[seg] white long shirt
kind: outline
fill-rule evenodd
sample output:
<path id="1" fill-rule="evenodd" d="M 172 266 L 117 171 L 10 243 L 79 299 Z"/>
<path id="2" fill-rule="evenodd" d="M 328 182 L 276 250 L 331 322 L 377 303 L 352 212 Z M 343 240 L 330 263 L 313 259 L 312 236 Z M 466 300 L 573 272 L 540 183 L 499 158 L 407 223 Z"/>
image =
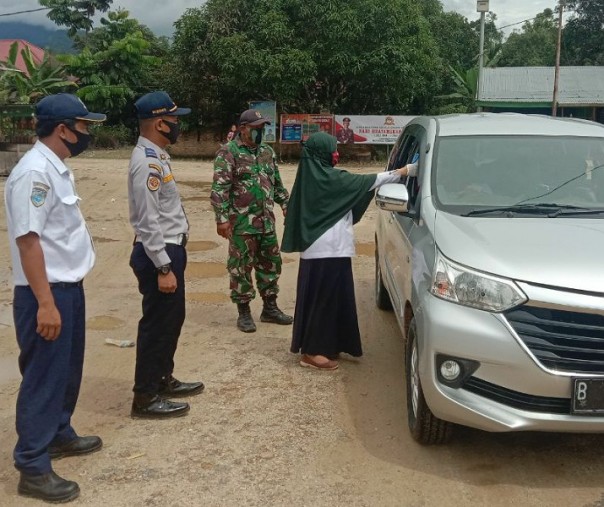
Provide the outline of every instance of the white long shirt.
<path id="1" fill-rule="evenodd" d="M 352 211 L 348 211 L 338 222 L 319 237 L 311 246 L 301 253 L 300 258 L 305 259 L 331 258 L 344 257 L 353 257 L 355 253 Z M 371 191 L 387 183 L 393 183 L 400 180 L 400 175 L 392 171 L 379 173 L 374 184 L 369 191 Z M 410 170 L 410 175 L 415 175 Z"/>
<path id="2" fill-rule="evenodd" d="M 29 285 L 22 267 L 16 239 L 33 232 L 39 236 L 44 257 L 47 277 L 49 282 L 76 282 L 82 280 L 93 267 L 95 260 L 94 246 L 79 206 L 80 198 L 76 192 L 73 174 L 57 155 L 39 140 L 21 159 L 11 172 L 5 184 L 5 202 L 14 284 L 18 286 Z"/>

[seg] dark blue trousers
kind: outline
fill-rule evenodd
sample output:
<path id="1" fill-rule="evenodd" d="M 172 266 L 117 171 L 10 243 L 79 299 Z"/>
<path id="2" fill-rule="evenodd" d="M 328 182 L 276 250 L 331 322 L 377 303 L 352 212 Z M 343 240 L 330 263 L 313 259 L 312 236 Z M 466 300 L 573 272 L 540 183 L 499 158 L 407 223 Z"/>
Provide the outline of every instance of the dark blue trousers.
<path id="1" fill-rule="evenodd" d="M 138 329 L 134 392 L 155 395 L 159 391 L 161 379 L 170 376 L 174 369 L 174 357 L 185 316 L 185 283 L 184 276 L 187 260 L 186 250 L 182 245 L 166 244 L 166 251 L 171 260 L 172 270 L 177 280 L 177 289 L 175 293 L 161 293 L 158 288 L 158 276 L 155 266 L 146 254 L 142 242 L 134 243 L 130 264 L 137 278 L 139 291 L 143 295 L 142 308 L 142 317 L 139 322 Z"/>
<path id="2" fill-rule="evenodd" d="M 71 425 L 71 418 L 78 398 L 82 376 L 85 344 L 85 299 L 83 287 L 52 287 L 52 293 L 62 321 L 61 333 L 55 341 L 47 341 L 36 333 L 38 302 L 29 286 L 16 286 L 14 292 L 13 309 L 17 340 L 20 348 L 19 367 L 23 377 L 17 400 L 16 413 L 16 426 L 18 441 L 14 451 L 15 468 L 32 476 L 51 472 L 51 465 L 47 450 L 50 444 L 59 445 L 72 440 L 78 436 Z"/>

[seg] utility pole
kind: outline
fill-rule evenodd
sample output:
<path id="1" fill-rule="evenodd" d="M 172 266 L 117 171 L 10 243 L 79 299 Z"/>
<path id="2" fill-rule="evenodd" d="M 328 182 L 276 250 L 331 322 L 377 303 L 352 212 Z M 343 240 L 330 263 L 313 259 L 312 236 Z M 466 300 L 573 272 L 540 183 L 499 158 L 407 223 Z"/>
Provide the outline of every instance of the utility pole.
<path id="1" fill-rule="evenodd" d="M 486 14 L 489 10 L 489 0 L 477 0 L 477 12 L 480 12 L 481 15 L 480 20 L 480 39 L 479 62 L 478 68 L 477 89 L 477 94 L 476 99 L 479 100 L 481 91 L 481 81 L 483 73 L 484 61 L 484 48 L 485 26 L 485 18 Z M 482 107 L 478 106 L 478 111 L 482 111 Z"/>
<path id="2" fill-rule="evenodd" d="M 558 10 L 559 8 L 558 31 L 556 53 L 555 73 L 554 78 L 554 86 L 552 106 L 552 116 L 557 117 L 558 96 L 559 92 L 558 90 L 559 86 L 560 62 L 561 44 L 562 28 L 563 16 L 563 12 L 565 4 L 565 0 L 559 0 Z"/>

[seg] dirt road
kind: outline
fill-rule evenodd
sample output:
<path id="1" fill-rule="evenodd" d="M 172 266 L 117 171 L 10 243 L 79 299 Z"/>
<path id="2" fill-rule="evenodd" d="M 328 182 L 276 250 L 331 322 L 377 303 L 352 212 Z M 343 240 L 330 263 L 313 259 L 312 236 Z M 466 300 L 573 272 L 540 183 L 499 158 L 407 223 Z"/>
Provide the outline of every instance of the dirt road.
<path id="1" fill-rule="evenodd" d="M 376 310 L 373 300 L 373 234 L 377 210 L 372 207 L 356 230 L 357 256 L 354 262 L 358 308 L 365 353 L 361 360 L 343 360 L 337 372 L 314 372 L 298 367 L 297 357 L 288 352 L 291 328 L 259 323 L 257 334 L 241 334 L 235 327 L 236 310 L 227 297 L 226 244 L 216 234 L 208 198 L 212 172 L 210 163 L 175 161 L 174 169 L 191 225 L 187 291 L 188 313 L 177 354 L 175 375 L 182 380 L 204 379 L 207 392 L 190 399 L 192 410 L 186 418 L 151 422 L 129 418 L 135 351 L 104 344 L 105 338 L 134 339 L 141 304 L 128 263 L 132 234 L 128 221 L 126 193 L 127 159 L 82 158 L 72 161 L 83 210 L 97 245 L 97 265 L 86 281 L 88 335 L 85 375 L 74 423 L 80 434 L 100 434 L 106 446 L 97 454 L 54 462 L 58 474 L 79 481 L 83 494 L 72 505 L 105 506 L 368 506 L 552 506 L 604 506 L 604 436 L 552 434 L 489 434 L 461 428 L 449 446 L 424 448 L 411 441 L 406 428 L 402 341 L 393 315 Z M 13 467 L 11 453 L 15 442 L 14 407 L 20 380 L 11 311 L 11 276 L 3 206 L 0 212 L 0 462 L 0 506 L 41 505 L 16 495 L 17 473 Z M 290 313 L 294 307 L 297 255 L 286 255 L 279 304 Z M 286 186 L 293 184 L 295 166 L 281 167 Z M 252 302 L 254 316 L 259 317 L 261 301 Z"/>

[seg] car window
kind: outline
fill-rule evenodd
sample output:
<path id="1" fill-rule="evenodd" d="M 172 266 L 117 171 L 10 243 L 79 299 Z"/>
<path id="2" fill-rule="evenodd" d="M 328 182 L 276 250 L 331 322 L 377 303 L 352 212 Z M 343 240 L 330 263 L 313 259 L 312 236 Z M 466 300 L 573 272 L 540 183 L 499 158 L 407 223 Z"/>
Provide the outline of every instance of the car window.
<path id="1" fill-rule="evenodd" d="M 420 137 L 422 130 L 418 128 L 408 135 L 403 145 L 400 153 L 397 167 L 401 167 L 407 164 L 416 163 L 420 164 Z M 420 192 L 419 177 L 419 171 L 417 176 L 410 176 L 406 178 L 405 183 L 409 197 L 409 209 L 416 209 L 416 206 Z"/>
<path id="2" fill-rule="evenodd" d="M 402 146 L 407 137 L 403 132 L 400 136 L 394 146 L 390 155 L 388 163 L 386 170 L 391 171 L 401 166 L 397 165 Z"/>
<path id="3" fill-rule="evenodd" d="M 438 202 L 446 206 L 474 207 L 479 206 L 511 206 L 521 202 L 540 203 L 551 203 L 582 207 L 604 207 L 604 139 L 580 137 L 502 136 L 441 137 L 437 148 L 435 170 L 436 195 Z"/>

